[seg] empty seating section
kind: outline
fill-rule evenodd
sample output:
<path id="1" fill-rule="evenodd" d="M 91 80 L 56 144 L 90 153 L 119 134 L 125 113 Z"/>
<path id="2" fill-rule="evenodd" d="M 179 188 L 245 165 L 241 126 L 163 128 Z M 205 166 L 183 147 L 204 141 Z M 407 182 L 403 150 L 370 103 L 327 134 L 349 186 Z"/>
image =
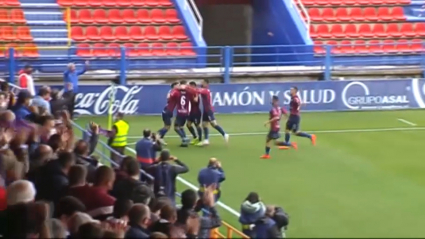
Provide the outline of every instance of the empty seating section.
<path id="1" fill-rule="evenodd" d="M 33 43 L 33 39 L 30 32 L 30 28 L 26 24 L 26 22 L 23 11 L 20 7 L 20 2 L 17 0 L 0 0 L 0 57 L 4 57 L 9 55 L 9 48 L 15 48 L 15 57 L 30 58 L 37 57 L 39 56 L 37 46 Z"/>
<path id="2" fill-rule="evenodd" d="M 301 0 L 308 13 L 311 22 L 310 29 L 310 36 L 315 43 L 314 50 L 316 54 L 325 54 L 326 45 L 332 46 L 331 53 L 336 54 L 369 54 L 373 53 L 396 54 L 422 53 L 422 39 L 425 38 L 425 22 L 408 22 L 402 5 L 410 4 L 410 0 Z"/>
<path id="3" fill-rule="evenodd" d="M 99 0 L 95 1 L 81 0 L 57 0 L 60 5 L 71 7 L 70 16 L 64 14 L 65 20 L 71 22 L 71 36 L 76 45 L 77 49 L 76 54 L 82 57 L 120 57 L 120 46 L 126 47 L 126 53 L 128 57 L 171 56 L 196 56 L 189 39 L 174 7 L 171 0 Z"/>

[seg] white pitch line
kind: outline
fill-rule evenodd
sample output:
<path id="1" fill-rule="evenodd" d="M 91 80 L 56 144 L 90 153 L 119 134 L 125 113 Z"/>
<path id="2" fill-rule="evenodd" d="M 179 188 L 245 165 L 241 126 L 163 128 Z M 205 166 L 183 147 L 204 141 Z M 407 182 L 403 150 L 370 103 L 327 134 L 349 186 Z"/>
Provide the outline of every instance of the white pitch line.
<path id="1" fill-rule="evenodd" d="M 417 124 L 411 122 L 401 118 L 398 118 L 397 120 L 404 123 L 409 125 L 412 126 L 417 126 Z"/>
<path id="2" fill-rule="evenodd" d="M 320 130 L 308 131 L 308 130 L 305 132 L 312 133 L 323 134 L 344 133 L 358 133 L 377 132 L 398 131 L 410 131 L 425 130 L 425 127 L 417 127 L 413 128 L 409 127 L 400 127 L 398 128 L 383 128 L 361 129 L 357 129 L 335 130 Z M 251 132 L 233 133 L 229 133 L 230 136 L 245 136 L 264 135 L 268 133 L 265 131 L 263 132 Z M 134 136 L 128 136 L 128 138 L 133 139 L 139 139 L 142 137 Z M 175 135 L 171 135 L 165 137 L 169 138 L 179 138 L 179 136 Z M 210 134 L 210 136 L 223 136 L 220 134 Z M 417 125 L 410 122 L 406 124 L 414 124 L 411 126 L 415 126 Z"/>
<path id="3" fill-rule="evenodd" d="M 219 201 L 220 202 L 217 202 L 218 205 L 232 214 L 238 217 L 240 216 L 240 213 L 235 210 L 234 209 Z M 180 177 L 176 177 L 178 178 L 176 179 L 188 187 L 196 191 L 197 191 L 200 189 L 186 180 Z M 134 154 L 136 154 L 136 152 L 134 149 L 126 147 L 126 149 L 133 153 Z"/>

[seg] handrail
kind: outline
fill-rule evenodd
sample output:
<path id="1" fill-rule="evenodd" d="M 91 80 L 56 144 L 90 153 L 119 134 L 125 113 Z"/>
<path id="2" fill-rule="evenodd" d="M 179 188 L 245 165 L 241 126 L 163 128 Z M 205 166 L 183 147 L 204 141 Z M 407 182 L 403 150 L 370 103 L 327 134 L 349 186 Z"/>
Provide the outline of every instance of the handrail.
<path id="1" fill-rule="evenodd" d="M 70 47 L 72 43 L 71 26 L 71 11 L 70 7 L 67 7 L 66 10 L 66 19 L 67 31 L 68 35 L 67 33 L 68 41 L 68 47 Z"/>
<path id="2" fill-rule="evenodd" d="M 301 18 L 304 15 L 305 19 L 306 20 L 302 19 L 307 31 L 307 34 L 311 33 L 309 32 L 311 21 L 310 17 L 307 10 L 302 1 L 303 0 L 295 0 L 297 1 L 296 3 L 292 2 L 295 6 L 297 10 L 297 3 L 298 5 L 302 13 L 302 14 L 300 13 Z M 299 12 L 298 10 L 297 12 Z"/>
<path id="3" fill-rule="evenodd" d="M 186 9 L 190 8 L 191 12 L 190 10 L 192 16 L 197 24 L 199 32 L 199 39 L 202 40 L 203 23 L 203 19 L 194 1 L 195 0 L 185 0 L 184 8 Z"/>

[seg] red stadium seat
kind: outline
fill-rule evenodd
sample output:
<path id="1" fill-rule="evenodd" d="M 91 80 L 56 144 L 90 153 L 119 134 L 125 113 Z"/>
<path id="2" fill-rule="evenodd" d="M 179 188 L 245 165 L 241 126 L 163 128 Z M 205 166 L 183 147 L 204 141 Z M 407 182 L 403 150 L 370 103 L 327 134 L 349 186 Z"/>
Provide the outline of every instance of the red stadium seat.
<path id="1" fill-rule="evenodd" d="M 13 6 L 17 7 L 15 6 L 20 6 L 20 2 L 17 0 L 5 0 L 5 3 L 3 3 L 7 6 Z"/>
<path id="2" fill-rule="evenodd" d="M 385 40 L 381 43 L 383 43 L 382 50 L 386 53 L 393 53 L 397 52 L 396 47 L 394 40 Z"/>
<path id="3" fill-rule="evenodd" d="M 347 24 L 345 29 L 345 33 L 347 36 L 347 37 L 351 38 L 355 38 L 359 37 L 359 34 L 357 30 L 357 26 L 354 24 Z"/>
<path id="4" fill-rule="evenodd" d="M 132 0 L 119 0 L 121 1 L 117 1 L 117 5 L 121 7 L 129 7 L 133 5 L 132 2 Z"/>
<path id="5" fill-rule="evenodd" d="M 374 30 L 372 30 L 376 38 L 377 37 L 382 38 L 387 37 L 387 34 L 385 28 L 385 24 L 374 24 L 373 29 Z"/>
<path id="6" fill-rule="evenodd" d="M 342 41 L 341 41 L 339 45 L 340 49 L 340 52 L 344 54 L 351 54 L 355 53 L 354 47 L 353 46 L 351 42 L 352 41 L 346 40 Z"/>
<path id="7" fill-rule="evenodd" d="M 161 43 L 153 43 L 151 47 L 152 47 L 152 54 L 155 56 L 163 56 L 167 55 L 165 51 L 164 45 Z"/>
<path id="8" fill-rule="evenodd" d="M 308 8 L 308 13 L 311 20 L 312 21 L 318 21 L 322 20 L 321 14 L 319 9 L 317 8 L 310 8 L 309 10 Z"/>
<path id="9" fill-rule="evenodd" d="M 115 28 L 115 35 L 118 40 L 129 40 L 130 38 L 129 33 L 128 35 L 127 27 L 123 26 L 119 26 Z"/>
<path id="10" fill-rule="evenodd" d="M 394 17 L 392 16 L 388 7 L 379 7 L 378 10 L 377 14 L 378 18 L 378 20 L 385 21 L 389 21 L 394 20 Z"/>
<path id="11" fill-rule="evenodd" d="M 66 12 L 64 12 L 64 18 L 65 22 L 71 21 L 70 22 L 73 24 L 75 24 L 79 22 L 78 15 L 78 11 L 76 10 L 70 10 L 70 19 L 67 19 L 68 17 Z"/>
<path id="12" fill-rule="evenodd" d="M 180 55 L 179 51 L 179 47 L 177 43 L 173 42 L 170 42 L 166 44 L 166 51 L 167 55 L 172 56 L 176 56 Z"/>
<path id="13" fill-rule="evenodd" d="M 166 21 L 165 17 L 164 16 L 164 11 L 161 9 L 153 9 L 152 11 L 151 9 L 151 13 L 150 11 L 152 21 L 156 23 L 165 23 Z"/>
<path id="14" fill-rule="evenodd" d="M 354 43 L 353 48 L 355 52 L 361 54 L 368 53 L 368 51 L 369 51 L 367 46 L 364 40 L 356 40 Z"/>
<path id="15" fill-rule="evenodd" d="M 17 36 L 18 40 L 25 41 L 33 40 L 30 32 L 30 28 L 26 26 L 20 26 L 16 28 Z"/>
<path id="16" fill-rule="evenodd" d="M 316 29 L 316 25 L 310 25 L 309 31 L 310 35 L 311 38 L 315 38 L 318 37 L 317 31 Z"/>
<path id="17" fill-rule="evenodd" d="M 145 0 L 145 2 L 146 6 L 153 7 L 157 7 L 161 6 L 160 1 L 161 0 Z"/>
<path id="18" fill-rule="evenodd" d="M 135 11 L 131 9 L 126 9 L 122 11 L 123 20 L 127 23 L 134 23 L 138 22 L 138 19 L 136 18 Z"/>
<path id="19" fill-rule="evenodd" d="M 335 16 L 338 21 L 349 21 L 350 19 L 350 17 L 348 13 L 347 8 L 338 8 L 337 7 Z"/>
<path id="20" fill-rule="evenodd" d="M 177 11 L 174 9 L 167 9 L 165 12 L 165 16 L 166 22 L 171 23 L 179 23 L 180 21 L 179 17 L 178 16 Z"/>
<path id="21" fill-rule="evenodd" d="M 102 39 L 108 41 L 116 40 L 115 39 L 114 32 L 112 28 L 113 27 L 107 26 L 102 26 L 100 29 L 100 33 L 99 33 Z"/>
<path id="22" fill-rule="evenodd" d="M 95 6 L 92 4 L 97 3 L 98 3 L 99 6 L 101 2 L 99 1 L 95 1 L 79 0 L 73 0 L 73 4 L 71 6 L 85 7 L 90 6 Z"/>
<path id="23" fill-rule="evenodd" d="M 13 27 L 11 26 L 4 26 L 0 28 L 1 32 L 1 39 L 8 41 L 13 41 L 15 40 L 15 36 Z"/>
<path id="24" fill-rule="evenodd" d="M 57 3 L 61 6 L 68 7 L 74 5 L 74 4 L 73 0 L 58 0 Z"/>
<path id="25" fill-rule="evenodd" d="M 145 35 L 144 37 L 142 29 L 140 26 L 131 26 L 129 30 L 129 34 L 132 40 L 143 40 L 145 39 Z"/>
<path id="26" fill-rule="evenodd" d="M 378 40 L 372 40 L 368 42 L 368 47 L 370 51 L 370 52 L 374 53 L 378 52 L 382 52 L 382 45 L 380 41 Z"/>
<path id="27" fill-rule="evenodd" d="M 154 26 L 149 26 L 145 27 L 145 37 L 149 40 L 157 40 L 159 39 L 159 35 L 158 37 L 156 29 Z"/>
<path id="28" fill-rule="evenodd" d="M 416 23 L 415 26 L 415 32 L 416 36 L 425 36 L 425 23 L 421 22 L 422 23 Z"/>
<path id="29" fill-rule="evenodd" d="M 159 0 L 158 2 L 159 6 L 168 7 L 173 5 L 171 1 L 172 0 Z"/>
<path id="30" fill-rule="evenodd" d="M 165 40 L 171 40 L 175 37 L 172 34 L 169 26 L 160 26 L 158 29 L 158 34 L 160 39 Z"/>
<path id="31" fill-rule="evenodd" d="M 144 23 L 150 23 L 151 21 L 149 14 L 149 11 L 145 9 L 139 9 L 137 12 L 137 18 L 139 22 Z"/>
<path id="32" fill-rule="evenodd" d="M 334 12 L 334 9 L 332 8 L 324 8 L 322 12 L 322 19 L 326 21 L 335 21 L 336 19 Z"/>
<path id="33" fill-rule="evenodd" d="M 138 56 L 138 52 L 135 48 L 134 44 L 130 43 L 126 43 L 123 45 L 125 48 L 126 56 L 129 57 L 133 57 Z"/>
<path id="34" fill-rule="evenodd" d="M 108 52 L 105 45 L 102 43 L 95 43 L 93 46 L 93 55 L 97 57 L 108 57 Z"/>
<path id="35" fill-rule="evenodd" d="M 407 40 L 398 40 L 396 44 L 396 51 L 399 52 L 403 53 L 410 52 L 409 45 L 409 41 Z"/>
<path id="36" fill-rule="evenodd" d="M 180 51 L 182 55 L 187 56 L 195 56 L 196 54 L 193 49 L 193 47 L 191 43 L 189 42 L 185 42 L 180 44 Z"/>
<path id="37" fill-rule="evenodd" d="M 83 31 L 83 28 L 78 26 L 75 26 L 71 28 L 71 35 L 72 39 L 78 41 L 82 41 L 86 39 L 86 37 Z"/>
<path id="38" fill-rule="evenodd" d="M 0 23 L 9 23 L 11 21 L 8 13 L 7 9 L 0 9 Z"/>
<path id="39" fill-rule="evenodd" d="M 391 23 L 387 25 L 387 32 L 390 37 L 401 37 L 402 35 L 402 34 L 399 30 L 399 24 L 397 23 Z"/>
<path id="40" fill-rule="evenodd" d="M 82 57 L 88 57 L 92 56 L 92 49 L 91 49 L 89 44 L 85 43 L 81 43 L 83 44 L 78 44 L 77 47 L 76 51 L 76 55 Z"/>
<path id="41" fill-rule="evenodd" d="M 329 29 L 327 24 L 322 24 L 318 26 L 317 29 L 318 36 L 321 38 L 330 38 L 331 36 L 330 32 L 329 34 Z"/>
<path id="42" fill-rule="evenodd" d="M 332 37 L 339 38 L 344 38 L 346 36 L 344 32 L 344 30 L 342 26 L 343 25 L 338 24 L 334 24 L 334 26 L 333 24 L 330 31 L 332 35 Z"/>
<path id="43" fill-rule="evenodd" d="M 185 32 L 185 30 L 183 26 L 174 26 L 172 30 L 172 35 L 173 35 L 175 39 L 180 40 L 187 40 L 188 38 Z"/>
<path id="44" fill-rule="evenodd" d="M 359 33 L 360 37 L 369 38 L 373 37 L 374 34 L 372 33 L 371 26 L 368 24 L 361 24 L 359 27 Z"/>
<path id="45" fill-rule="evenodd" d="M 326 51 L 324 47 L 323 42 L 319 41 L 315 41 L 314 44 L 314 48 L 313 48 L 315 53 L 319 54 L 323 54 L 327 52 Z"/>
<path id="46" fill-rule="evenodd" d="M 138 7 L 142 6 L 146 6 L 146 0 L 131 0 L 132 5 L 134 6 L 138 6 Z"/>
<path id="47" fill-rule="evenodd" d="M 404 11 L 402 7 L 394 7 L 393 9 L 392 7 L 391 18 L 389 19 L 394 20 L 406 20 L 406 18 L 404 14 Z"/>
<path id="48" fill-rule="evenodd" d="M 102 0 L 102 6 L 110 7 L 114 7 L 118 5 L 118 2 L 121 0 Z"/>
<path id="49" fill-rule="evenodd" d="M 363 18 L 359 20 L 362 20 L 364 17 L 364 19 L 368 21 L 377 21 L 378 19 L 377 13 L 375 8 L 373 7 L 366 7 L 365 9 L 364 7 L 363 14 Z"/>
<path id="50" fill-rule="evenodd" d="M 120 57 L 121 55 L 120 45 L 117 43 L 112 43 L 107 46 L 107 53 L 109 57 Z"/>
<path id="51" fill-rule="evenodd" d="M 91 11 L 88 9 L 80 9 L 78 15 L 79 15 L 78 19 L 79 17 L 79 22 L 82 23 L 89 24 L 87 23 L 92 23 L 93 21 L 91 14 Z"/>
<path id="52" fill-rule="evenodd" d="M 23 12 L 23 10 L 21 9 L 12 9 L 10 12 L 12 23 L 16 23 L 21 24 L 26 22 Z"/>
<path id="53" fill-rule="evenodd" d="M 360 8 L 351 8 L 351 11 L 349 15 L 351 20 L 356 21 L 363 21 L 364 18 L 362 13 L 362 9 Z"/>
<path id="54" fill-rule="evenodd" d="M 413 39 L 411 42 L 411 44 L 410 49 L 415 52 L 423 52 L 424 50 L 423 40 L 419 39 Z"/>
<path id="55" fill-rule="evenodd" d="M 97 9 L 93 11 L 93 17 L 92 21 L 93 21 L 97 23 L 107 23 L 108 21 L 107 15 L 104 9 Z"/>
<path id="56" fill-rule="evenodd" d="M 120 10 L 118 9 L 111 9 L 108 14 L 109 16 L 109 22 L 114 23 L 122 23 L 123 21 Z"/>
<path id="57" fill-rule="evenodd" d="M 407 23 L 402 23 L 400 31 L 402 33 L 403 37 L 414 37 L 416 34 L 414 30 L 414 25 L 411 23 L 405 22 Z"/>
<path id="58" fill-rule="evenodd" d="M 90 26 L 86 28 L 86 36 L 87 40 L 96 41 L 96 40 L 100 40 L 101 39 L 101 35 L 100 37 L 97 27 L 91 26 Z"/>
<path id="59" fill-rule="evenodd" d="M 315 5 L 315 0 L 302 0 L 301 2 L 306 6 L 313 5 Z"/>
<path id="60" fill-rule="evenodd" d="M 331 40 L 333 41 L 327 41 L 326 44 L 327 45 L 330 47 L 331 53 L 337 53 L 338 51 L 338 47 L 337 49 L 338 42 L 336 41 Z"/>
<path id="61" fill-rule="evenodd" d="M 150 56 L 152 55 L 151 50 L 151 49 L 148 43 L 139 43 L 137 46 L 137 54 L 140 56 Z"/>
<path id="62" fill-rule="evenodd" d="M 23 46 L 22 57 L 31 58 L 35 58 L 39 57 L 39 56 L 36 44 L 30 43 L 28 44 L 26 44 Z"/>

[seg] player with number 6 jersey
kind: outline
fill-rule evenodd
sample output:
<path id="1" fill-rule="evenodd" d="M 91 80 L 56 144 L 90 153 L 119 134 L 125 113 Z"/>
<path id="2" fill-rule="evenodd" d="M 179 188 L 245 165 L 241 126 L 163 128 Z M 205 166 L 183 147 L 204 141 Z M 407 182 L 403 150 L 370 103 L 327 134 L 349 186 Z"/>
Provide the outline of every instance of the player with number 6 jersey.
<path id="1" fill-rule="evenodd" d="M 176 119 L 174 125 L 175 130 L 182 140 L 181 147 L 187 147 L 188 143 L 188 138 L 187 140 L 186 134 L 184 130 L 184 127 L 189 116 L 191 109 L 191 101 L 196 100 L 196 90 L 187 85 L 186 81 L 181 81 L 179 86 L 177 90 L 173 95 L 174 99 L 177 104 L 176 110 L 177 112 Z"/>
<path id="2" fill-rule="evenodd" d="M 199 146 L 209 145 L 209 124 L 219 132 L 224 138 L 227 143 L 229 139 L 229 135 L 225 133 L 225 132 L 221 126 L 217 124 L 217 122 L 214 115 L 214 110 L 211 97 L 211 92 L 209 89 L 209 82 L 207 79 L 203 79 L 201 87 L 203 88 L 198 89 L 198 93 L 202 99 L 203 111 L 202 122 L 204 133 L 204 140 L 196 145 Z"/>

